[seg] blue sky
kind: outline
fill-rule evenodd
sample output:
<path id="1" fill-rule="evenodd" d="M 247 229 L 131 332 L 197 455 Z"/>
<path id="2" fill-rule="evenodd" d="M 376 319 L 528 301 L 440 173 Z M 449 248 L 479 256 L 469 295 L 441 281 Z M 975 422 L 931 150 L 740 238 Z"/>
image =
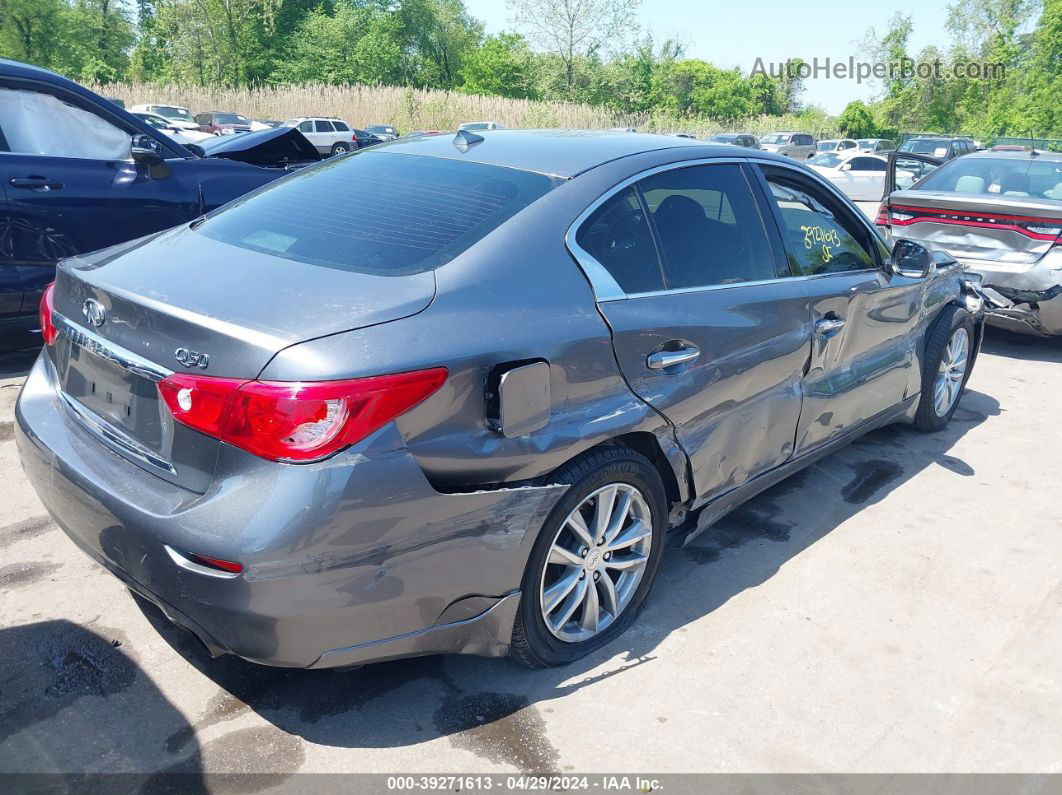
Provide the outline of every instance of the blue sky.
<path id="1" fill-rule="evenodd" d="M 895 10 L 913 17 L 912 54 L 929 44 L 946 45 L 948 38 L 944 28 L 948 3 L 930 0 L 894 0 L 880 3 L 875 0 L 736 0 L 643 0 L 638 23 L 658 39 L 673 36 L 686 43 L 686 56 L 703 59 L 722 67 L 739 66 L 745 74 L 750 72 L 758 56 L 768 63 L 794 58 L 845 61 L 851 56 L 861 59 L 858 44 L 870 26 L 882 32 Z M 847 102 L 857 98 L 868 99 L 874 94 L 874 87 L 859 84 L 853 79 L 808 79 L 804 101 L 824 106 L 830 113 L 839 113 Z M 513 29 L 512 14 L 503 0 L 465 0 L 469 12 L 485 23 L 488 34 Z"/>

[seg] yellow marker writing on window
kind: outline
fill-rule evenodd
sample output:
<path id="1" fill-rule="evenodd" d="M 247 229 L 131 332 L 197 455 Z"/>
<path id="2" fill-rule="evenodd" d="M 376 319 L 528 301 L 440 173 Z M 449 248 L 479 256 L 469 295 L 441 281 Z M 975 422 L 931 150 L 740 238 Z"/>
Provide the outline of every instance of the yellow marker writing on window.
<path id="1" fill-rule="evenodd" d="M 836 246 L 840 244 L 839 236 L 836 229 L 829 229 L 819 226 L 801 225 L 801 230 L 804 234 L 804 243 L 806 248 L 810 250 L 817 243 L 821 244 L 821 254 L 823 263 L 829 263 L 833 258 L 830 246 Z"/>

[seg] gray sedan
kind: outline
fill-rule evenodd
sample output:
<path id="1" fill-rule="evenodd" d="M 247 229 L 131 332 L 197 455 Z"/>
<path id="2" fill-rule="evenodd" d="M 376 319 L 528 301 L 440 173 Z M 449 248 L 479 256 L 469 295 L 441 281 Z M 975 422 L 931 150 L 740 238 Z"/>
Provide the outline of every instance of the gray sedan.
<path id="1" fill-rule="evenodd" d="M 932 432 L 950 421 L 975 358 L 982 331 L 981 298 L 956 261 L 903 240 L 891 251 L 858 210 L 828 183 L 789 158 L 669 137 L 626 133 L 491 131 L 396 141 L 300 171 L 188 225 L 63 262 L 41 306 L 44 347 L 17 401 L 16 439 L 26 474 L 59 525 L 81 549 L 211 649 L 274 665 L 321 668 L 440 652 L 506 655 L 533 666 L 565 664 L 611 641 L 634 621 L 658 573 L 669 529 L 689 539 L 749 497 L 874 428 L 899 421 Z"/>

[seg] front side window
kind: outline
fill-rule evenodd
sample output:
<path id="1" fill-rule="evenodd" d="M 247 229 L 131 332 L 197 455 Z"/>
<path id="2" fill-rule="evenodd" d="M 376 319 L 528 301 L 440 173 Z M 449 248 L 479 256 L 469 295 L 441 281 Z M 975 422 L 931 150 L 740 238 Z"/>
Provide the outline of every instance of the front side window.
<path id="1" fill-rule="evenodd" d="M 11 89 L 0 86 L 0 127 L 9 152 L 30 155 L 111 161 L 128 160 L 132 154 L 130 134 L 94 113 L 70 103 L 53 94 L 29 90 Z"/>
<path id="2" fill-rule="evenodd" d="M 641 180 L 640 186 L 655 225 L 662 250 L 665 282 L 668 289 L 680 289 L 774 279 L 779 276 L 754 197 L 739 166 L 732 163 L 681 168 L 663 172 Z"/>
<path id="3" fill-rule="evenodd" d="M 384 275 L 399 275 L 432 270 L 451 260 L 564 180 L 535 173 L 477 163 L 366 150 L 351 157 L 326 161 L 225 206 L 196 227 L 198 233 L 239 247 L 337 269 Z"/>
<path id="4" fill-rule="evenodd" d="M 784 228 L 791 269 L 795 274 L 805 276 L 871 269 L 876 267 L 875 260 L 858 240 L 865 235 L 854 223 L 831 210 L 822 198 L 799 184 L 773 176 L 767 176 L 772 198 L 778 208 Z"/>
<path id="5" fill-rule="evenodd" d="M 300 132 L 313 132 L 314 125 L 313 121 L 306 120 L 300 123 L 299 128 Z"/>
<path id="6" fill-rule="evenodd" d="M 628 293 L 649 292 L 664 289 L 664 281 L 649 225 L 636 191 L 631 186 L 612 196 L 593 212 L 576 233 L 576 242 L 611 274 L 622 290 Z"/>

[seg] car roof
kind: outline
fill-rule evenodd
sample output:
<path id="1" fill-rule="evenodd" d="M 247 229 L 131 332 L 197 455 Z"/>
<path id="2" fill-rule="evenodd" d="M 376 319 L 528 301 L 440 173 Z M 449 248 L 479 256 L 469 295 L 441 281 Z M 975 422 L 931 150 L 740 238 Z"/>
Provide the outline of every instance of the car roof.
<path id="1" fill-rule="evenodd" d="M 563 177 L 572 177 L 600 165 L 625 157 L 646 152 L 682 148 L 697 150 L 697 157 L 734 157 L 734 147 L 672 136 L 595 130 L 572 130 L 542 129 L 538 130 L 485 130 L 474 134 L 484 139 L 460 151 L 454 144 L 454 135 L 447 134 L 406 138 L 380 145 L 375 149 L 387 151 L 470 161 Z M 792 159 L 779 156 L 756 153 L 757 157 L 776 159 L 780 162 L 791 163 Z"/>
<path id="2" fill-rule="evenodd" d="M 972 139 L 964 136 L 927 135 L 915 135 L 917 136 L 912 136 L 905 140 L 904 143 L 908 141 L 924 140 L 941 141 L 967 141 Z"/>
<path id="3" fill-rule="evenodd" d="M 1062 153 L 1038 150 L 1032 151 L 1028 150 L 1018 151 L 994 151 L 987 150 L 973 152 L 963 156 L 964 161 L 969 158 L 980 159 L 1005 159 L 1028 160 L 1043 160 L 1049 162 L 1062 163 Z"/>

